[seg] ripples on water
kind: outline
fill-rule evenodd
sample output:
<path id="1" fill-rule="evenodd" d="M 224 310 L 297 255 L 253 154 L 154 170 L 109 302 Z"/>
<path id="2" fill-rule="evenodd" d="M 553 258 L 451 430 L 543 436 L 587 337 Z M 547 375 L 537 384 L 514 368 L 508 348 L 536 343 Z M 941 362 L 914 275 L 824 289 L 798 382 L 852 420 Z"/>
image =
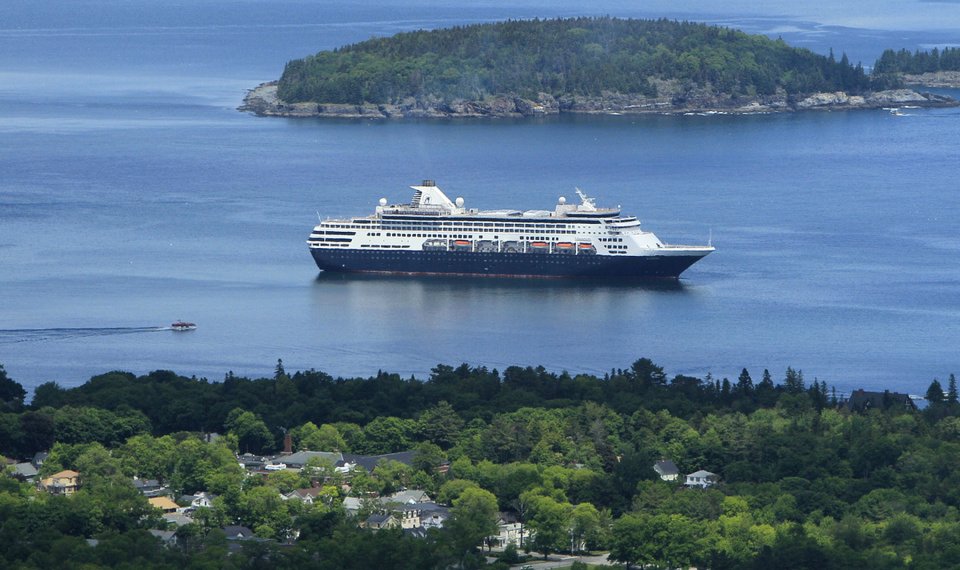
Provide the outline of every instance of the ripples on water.
<path id="1" fill-rule="evenodd" d="M 151 4 L 138 11 L 96 2 L 86 16 L 67 10 L 42 20 L 26 3 L 14 2 L 7 27 L 0 27 L 0 295 L 0 363 L 28 388 L 52 379 L 71 386 L 112 368 L 144 373 L 157 367 L 218 380 L 227 372 L 269 376 L 278 357 L 290 370 L 316 368 L 338 375 L 369 375 L 379 369 L 422 377 L 436 364 L 533 365 L 599 374 L 647 356 L 673 373 L 735 377 L 744 366 L 757 378 L 768 367 L 776 378 L 789 365 L 846 390 L 867 385 L 921 394 L 931 379 L 960 371 L 960 265 L 956 264 L 956 149 L 960 144 L 957 109 L 791 115 L 683 117 L 566 117 L 529 121 L 439 121 L 385 122 L 260 119 L 234 111 L 245 89 L 279 75 L 285 60 L 376 35 L 451 23 L 548 14 L 536 5 L 483 8 L 425 5 L 372 9 L 278 3 L 251 26 L 247 3 L 186 6 L 182 15 Z M 317 217 L 367 214 L 382 195 L 399 202 L 410 198 L 407 186 L 427 177 L 479 208 L 547 208 L 578 185 L 607 205 L 619 204 L 667 242 L 705 243 L 711 234 L 718 251 L 688 270 L 679 284 L 318 276 L 304 242 Z M 784 39 L 872 63 L 882 49 L 926 37 L 957 43 L 957 34 L 872 34 L 782 20 Z M 148 325 L 182 318 L 199 323 L 196 331 L 181 335 Z M 777 21 L 738 20 L 745 28 L 776 29 Z"/>

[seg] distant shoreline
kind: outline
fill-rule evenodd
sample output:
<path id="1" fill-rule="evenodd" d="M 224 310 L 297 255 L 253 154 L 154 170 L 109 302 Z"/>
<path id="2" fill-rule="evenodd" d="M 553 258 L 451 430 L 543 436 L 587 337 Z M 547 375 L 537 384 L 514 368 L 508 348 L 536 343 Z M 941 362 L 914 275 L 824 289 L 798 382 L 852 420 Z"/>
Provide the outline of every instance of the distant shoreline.
<path id="1" fill-rule="evenodd" d="M 915 87 L 938 88 L 955 88 L 960 89 L 960 71 L 941 71 L 921 74 L 917 75 L 902 75 L 904 82 L 907 86 Z"/>
<path id="2" fill-rule="evenodd" d="M 760 114 L 805 111 L 821 111 L 875 109 L 905 106 L 928 107 L 960 107 L 960 101 L 941 95 L 919 92 L 913 89 L 899 89 L 875 92 L 864 95 L 851 95 L 841 92 L 813 94 L 807 97 L 794 99 L 781 92 L 770 96 L 737 99 L 721 97 L 704 92 L 677 94 L 675 85 L 665 84 L 660 91 L 668 95 L 653 97 L 607 92 L 600 96 L 565 96 L 558 98 L 542 92 L 536 100 L 504 95 L 477 101 L 455 100 L 449 103 L 435 98 L 409 99 L 399 104 L 341 104 L 308 102 L 288 104 L 277 96 L 277 81 L 270 81 L 249 90 L 238 110 L 264 116 L 308 118 L 363 118 L 370 119 L 437 118 L 513 118 L 567 114 L 637 115 L 642 114 L 676 115 L 695 114 Z M 904 76 L 908 85 L 928 87 L 960 87 L 960 72 L 942 72 L 920 76 Z"/>

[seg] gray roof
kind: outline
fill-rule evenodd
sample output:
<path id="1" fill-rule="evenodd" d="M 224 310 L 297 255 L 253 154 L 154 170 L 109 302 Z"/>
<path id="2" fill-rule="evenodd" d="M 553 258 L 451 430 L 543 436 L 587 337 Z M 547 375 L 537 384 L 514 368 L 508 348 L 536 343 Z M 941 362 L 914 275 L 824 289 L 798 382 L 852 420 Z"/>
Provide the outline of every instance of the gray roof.
<path id="1" fill-rule="evenodd" d="M 34 465 L 25 461 L 24 463 L 18 463 L 13 466 L 13 473 L 14 477 L 31 478 L 38 476 L 38 472 Z"/>
<path id="2" fill-rule="evenodd" d="M 345 463 L 354 463 L 364 468 L 369 472 L 372 472 L 381 460 L 390 460 L 397 461 L 406 465 L 412 466 L 415 453 L 414 449 L 400 452 L 378 455 L 368 455 L 342 454 L 342 461 Z"/>
<path id="3" fill-rule="evenodd" d="M 162 515 L 162 519 L 167 522 L 179 527 L 187 524 L 194 523 L 193 518 L 182 513 L 166 513 Z"/>
<path id="4" fill-rule="evenodd" d="M 255 536 L 253 531 L 247 527 L 239 525 L 232 525 L 224 527 L 222 529 L 228 540 L 240 540 L 252 538 Z"/>
<path id="5" fill-rule="evenodd" d="M 425 491 L 416 489 L 410 489 L 408 490 L 399 491 L 380 499 L 381 503 L 400 503 L 404 504 L 430 502 L 430 498 Z"/>
<path id="6" fill-rule="evenodd" d="M 133 481 L 134 487 L 142 492 L 146 490 L 155 489 L 159 489 L 161 486 L 158 480 L 152 479 L 139 479 L 135 478 Z"/>
<path id="7" fill-rule="evenodd" d="M 704 470 L 699 470 L 697 471 L 686 476 L 686 477 L 701 478 L 715 478 L 718 476 L 711 472 Z"/>
<path id="8" fill-rule="evenodd" d="M 679 474 L 679 470 L 672 460 L 660 460 L 655 463 L 654 468 L 660 475 L 675 475 Z"/>
<path id="9" fill-rule="evenodd" d="M 916 409 L 916 405 L 908 394 L 904 394 L 886 391 L 882 392 L 868 391 L 859 389 L 852 392 L 846 404 L 847 408 L 854 411 L 864 411 L 870 409 L 887 409 L 893 407 L 912 409 Z"/>
<path id="10" fill-rule="evenodd" d="M 32 460 L 32 464 L 37 467 L 40 467 L 49 455 L 49 452 L 37 452 L 34 456 Z"/>
<path id="11" fill-rule="evenodd" d="M 302 468 L 311 459 L 316 458 L 320 458 L 328 461 L 335 466 L 344 459 L 340 452 L 303 451 L 301 451 L 291 454 L 277 457 L 276 459 L 291 467 Z"/>
<path id="12" fill-rule="evenodd" d="M 374 513 L 369 516 L 365 521 L 369 524 L 381 524 L 392 518 L 392 515 L 388 513 Z"/>
<path id="13" fill-rule="evenodd" d="M 420 527 L 413 528 L 409 528 L 402 531 L 405 535 L 415 538 L 421 539 L 427 537 L 428 533 L 427 529 Z"/>
<path id="14" fill-rule="evenodd" d="M 152 529 L 148 531 L 152 535 L 158 538 L 165 543 L 173 543 L 175 539 L 176 532 L 174 531 L 160 530 Z"/>

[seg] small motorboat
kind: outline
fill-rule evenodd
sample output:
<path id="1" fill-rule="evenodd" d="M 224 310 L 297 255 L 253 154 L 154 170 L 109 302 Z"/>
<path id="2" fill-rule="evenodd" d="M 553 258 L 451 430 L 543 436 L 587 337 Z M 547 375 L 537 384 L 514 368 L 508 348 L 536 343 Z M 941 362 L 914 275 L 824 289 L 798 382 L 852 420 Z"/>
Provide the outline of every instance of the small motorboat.
<path id="1" fill-rule="evenodd" d="M 182 321 L 177 321 L 171 324 L 171 329 L 175 331 L 187 331 L 196 329 L 196 324 L 194 323 Z"/>

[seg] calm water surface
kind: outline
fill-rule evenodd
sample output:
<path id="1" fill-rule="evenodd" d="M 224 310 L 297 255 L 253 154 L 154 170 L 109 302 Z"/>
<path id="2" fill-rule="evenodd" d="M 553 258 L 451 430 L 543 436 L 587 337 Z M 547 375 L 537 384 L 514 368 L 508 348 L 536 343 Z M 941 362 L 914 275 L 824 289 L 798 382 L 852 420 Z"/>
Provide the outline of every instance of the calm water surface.
<path id="1" fill-rule="evenodd" d="M 119 368 L 141 373 L 160 368 L 219 380 L 226 372 L 266 376 L 281 357 L 288 370 L 316 368 L 338 375 L 369 375 L 380 369 L 423 377 L 435 364 L 544 365 L 554 370 L 600 373 L 646 355 L 673 373 L 735 377 L 746 366 L 756 378 L 767 367 L 779 378 L 788 364 L 844 390 L 864 386 L 922 393 L 931 379 L 960 371 L 960 251 L 957 190 L 960 109 L 758 116 L 552 118 L 538 121 L 376 122 L 263 119 L 234 111 L 246 88 L 277 76 L 286 60 L 321 49 L 406 29 L 501 18 L 557 15 L 535 5 L 463 9 L 441 4 L 373 10 L 329 3 L 288 2 L 271 11 L 258 2 L 200 2 L 183 15 L 150 3 L 137 10 L 87 1 L 88 12 L 42 17 L 15 1 L 11 21 L 0 26 L 0 363 L 28 389 L 49 379 L 73 386 L 100 372 Z M 473 208 L 548 208 L 578 185 L 604 204 L 622 206 L 668 243 L 704 243 L 711 237 L 719 250 L 688 271 L 677 286 L 627 283 L 344 277 L 317 274 L 304 242 L 317 217 L 368 214 L 380 197 L 403 202 L 420 179 L 431 178 Z M 958 42 L 960 33 L 904 34 L 833 30 L 829 40 L 806 32 L 803 22 L 790 22 L 795 39 L 853 51 L 869 62 L 904 37 Z M 200 328 L 187 334 L 161 329 L 177 318 L 196 321 Z M 771 21 L 743 20 L 758 31 Z"/>

